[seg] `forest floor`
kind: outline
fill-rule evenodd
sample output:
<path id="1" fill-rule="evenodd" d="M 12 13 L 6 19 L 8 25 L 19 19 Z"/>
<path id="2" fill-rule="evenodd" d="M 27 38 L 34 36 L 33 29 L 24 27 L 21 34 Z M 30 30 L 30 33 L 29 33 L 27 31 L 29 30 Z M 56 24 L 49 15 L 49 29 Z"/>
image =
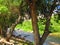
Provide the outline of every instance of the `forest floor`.
<path id="1" fill-rule="evenodd" d="M 53 33 L 49 34 L 49 35 L 46 40 L 44 44 L 45 45 L 60 45 L 60 33 Z M 9 43 L 14 43 L 14 45 L 33 45 L 31 42 L 27 41 L 23 40 L 25 39 L 21 39 L 13 37 L 11 38 Z M 4 42 L 5 38 L 4 37 L 3 39 L 0 35 L 0 41 L 2 38 Z M 0 45 L 2 45 L 1 43 Z"/>

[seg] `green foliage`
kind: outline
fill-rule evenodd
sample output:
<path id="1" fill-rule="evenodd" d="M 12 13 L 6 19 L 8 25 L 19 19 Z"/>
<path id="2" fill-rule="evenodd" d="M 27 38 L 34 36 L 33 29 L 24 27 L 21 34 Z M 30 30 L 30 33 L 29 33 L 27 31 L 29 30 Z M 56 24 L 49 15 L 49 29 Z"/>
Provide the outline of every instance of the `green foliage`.
<path id="1" fill-rule="evenodd" d="M 51 21 L 50 31 L 53 32 L 60 32 L 60 26 L 59 22 L 55 22 L 57 21 L 56 17 L 55 19 L 53 15 Z M 59 19 L 59 21 L 60 21 L 60 20 Z"/>
<path id="2" fill-rule="evenodd" d="M 19 7 L 21 4 L 22 1 L 24 1 L 24 0 L 0 0 L 0 25 L 4 26 L 4 25 L 9 25 L 10 26 L 13 23 L 15 22 L 16 18 L 18 18 L 17 14 L 12 14 L 12 12 L 10 12 L 10 9 L 9 9 L 12 4 L 12 6 L 16 6 Z M 48 12 L 50 10 L 50 7 L 52 3 L 51 3 L 51 0 L 43 0 L 44 1 L 40 0 L 36 2 L 37 9 L 38 11 L 42 12 L 46 10 L 47 11 L 48 8 Z M 32 31 L 32 23 L 31 23 L 31 20 L 25 21 L 22 24 L 19 24 L 16 26 L 16 28 L 20 28 L 20 29 L 23 29 L 24 31 L 29 31 L 29 32 Z M 54 19 L 54 17 L 52 17 L 52 19 L 51 19 L 51 23 L 52 24 L 50 28 L 50 30 L 51 32 L 57 32 L 57 31 L 60 31 L 59 27 L 60 28 L 60 20 L 58 22 L 56 22 L 57 21 L 57 16 L 56 16 L 56 19 Z M 38 20 L 39 31 L 41 31 L 40 33 L 42 32 L 42 34 L 45 27 L 45 19 L 44 20 L 40 19 L 40 20 Z M 29 11 L 29 8 L 28 5 L 26 4 L 26 2 L 23 2 L 23 4 L 22 7 L 21 7 L 22 9 L 21 9 L 21 13 L 23 13 L 24 11 L 26 12 Z M 48 4 L 47 1 L 48 1 Z M 42 5 L 44 5 L 42 6 Z M 13 8 L 11 7 L 11 8 Z M 45 8 L 46 7 L 46 9 Z M 53 2 L 53 1 L 52 1 Z M 45 9 L 45 10 L 44 9 Z M 56 20 L 56 21 L 55 21 Z M 59 23 L 58 23 L 59 22 Z"/>
<path id="3" fill-rule="evenodd" d="M 16 27 L 16 28 L 21 29 L 27 32 L 32 32 L 33 31 L 32 27 L 32 23 L 31 20 L 27 20 L 25 21 L 21 24 L 18 24 Z M 42 25 L 44 24 L 40 21 L 38 21 L 39 30 L 40 34 L 43 34 L 43 32 L 45 25 Z"/>
<path id="4" fill-rule="evenodd" d="M 20 5 L 23 0 L 9 0 L 10 4 L 11 4 L 18 7 L 19 5 L 20 7 Z"/>
<path id="5" fill-rule="evenodd" d="M 9 14 L 9 9 L 5 6 L 4 5 L 0 5 L 0 24 L 6 23 L 8 25 L 10 23 L 16 22 L 15 21 L 17 17 L 16 13 L 15 15 L 10 14 L 12 13 L 10 12 Z"/>
<path id="6" fill-rule="evenodd" d="M 7 13 L 8 12 L 8 8 L 6 6 L 2 5 L 0 5 L 0 13 Z"/>
<path id="7" fill-rule="evenodd" d="M 42 31 L 44 30 L 45 24 L 45 19 L 39 19 L 38 22 L 39 30 Z"/>
<path id="8" fill-rule="evenodd" d="M 10 5 L 13 3 L 9 0 L 0 0 L 0 25 L 2 28 L 2 29 L 6 27 L 4 26 L 11 26 L 11 24 L 15 22 L 15 20 L 19 17 L 17 15 L 19 14 L 13 14 L 10 10 Z M 9 1 L 10 1 L 10 2 L 9 3 Z"/>
<path id="9" fill-rule="evenodd" d="M 51 8 L 52 3 L 53 5 L 54 0 L 37 0 L 36 5 L 37 10 L 41 12 L 40 13 L 44 14 L 45 13 L 49 12 Z"/>
<path id="10" fill-rule="evenodd" d="M 21 24 L 18 24 L 16 27 L 16 28 L 21 29 L 25 31 L 30 31 L 28 32 L 32 31 L 32 25 L 31 20 L 27 20 L 29 21 L 25 21 Z M 55 20 L 54 16 L 52 16 L 51 20 L 50 31 L 53 32 L 60 32 L 60 23 L 57 23 Z M 41 35 L 42 33 L 43 35 L 43 32 L 45 28 L 45 21 L 47 20 L 43 19 L 42 19 L 38 20 L 39 31 Z M 60 21 L 60 20 L 59 19 L 59 21 Z"/>
<path id="11" fill-rule="evenodd" d="M 0 5 L 0 26 L 4 26 L 7 21 L 5 21 L 8 17 L 7 16 L 8 12 L 8 8 L 6 6 L 2 5 Z"/>
<path id="12" fill-rule="evenodd" d="M 32 31 L 32 25 L 31 20 L 27 20 L 25 21 L 21 24 L 19 24 L 15 27 L 17 28 L 22 29 L 25 31 L 30 31 L 28 32 Z"/>

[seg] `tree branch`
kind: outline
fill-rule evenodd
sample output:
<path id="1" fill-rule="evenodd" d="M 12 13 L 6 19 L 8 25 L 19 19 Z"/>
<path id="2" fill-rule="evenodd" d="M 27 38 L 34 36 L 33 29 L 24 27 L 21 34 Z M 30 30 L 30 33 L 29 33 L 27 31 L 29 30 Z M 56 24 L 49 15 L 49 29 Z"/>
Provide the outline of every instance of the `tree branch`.
<path id="1" fill-rule="evenodd" d="M 43 44 L 50 32 L 49 33 L 50 21 L 51 17 L 49 15 L 46 19 L 45 29 L 43 34 L 40 40 L 41 40 L 42 45 Z"/>
<path id="2" fill-rule="evenodd" d="M 16 19 L 15 23 L 12 24 L 10 28 L 10 31 L 6 33 L 8 33 L 6 37 L 6 40 L 9 41 L 10 37 L 11 39 L 12 33 L 14 30 L 14 29 L 19 22 L 20 22 L 21 18 L 21 12 L 20 14 L 21 10 L 21 7 L 23 3 L 24 2 L 21 3 L 19 8 L 15 7 L 14 10 L 15 11 L 19 14 L 18 15 L 18 19 Z M 17 10 L 18 11 L 16 11 L 16 10 Z"/>
<path id="3" fill-rule="evenodd" d="M 58 0 L 54 0 L 54 1 L 51 7 L 50 12 L 52 15 L 54 8 L 55 10 L 56 5 L 56 1 Z"/>
<path id="4" fill-rule="evenodd" d="M 50 32 L 49 33 L 50 22 L 51 16 L 53 12 L 53 11 L 55 8 L 56 4 L 56 0 L 54 0 L 54 2 L 52 6 L 51 5 L 51 9 L 47 17 L 46 18 L 46 23 L 44 33 L 42 36 L 41 40 L 40 38 L 42 44 L 43 44 Z"/>

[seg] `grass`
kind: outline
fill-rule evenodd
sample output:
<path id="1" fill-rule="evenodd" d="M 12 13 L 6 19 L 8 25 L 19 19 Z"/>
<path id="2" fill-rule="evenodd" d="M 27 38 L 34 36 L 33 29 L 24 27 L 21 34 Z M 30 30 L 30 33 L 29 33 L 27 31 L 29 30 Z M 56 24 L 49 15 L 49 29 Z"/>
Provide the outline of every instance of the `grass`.
<path id="1" fill-rule="evenodd" d="M 24 31 L 29 32 L 33 31 L 32 30 L 32 25 L 31 20 L 26 20 L 28 21 L 24 21 L 22 24 L 18 24 L 16 27 L 16 28 L 21 29 Z"/>
<path id="2" fill-rule="evenodd" d="M 60 38 L 60 33 L 58 32 L 54 33 L 52 33 L 48 36 L 54 36 L 52 37 Z"/>

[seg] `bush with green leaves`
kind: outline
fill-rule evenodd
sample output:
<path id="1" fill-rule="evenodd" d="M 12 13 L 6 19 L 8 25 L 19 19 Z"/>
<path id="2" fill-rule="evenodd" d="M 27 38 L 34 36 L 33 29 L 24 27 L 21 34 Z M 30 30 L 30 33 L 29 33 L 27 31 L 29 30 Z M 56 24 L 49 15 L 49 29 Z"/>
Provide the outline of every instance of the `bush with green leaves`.
<path id="1" fill-rule="evenodd" d="M 60 32 L 60 23 L 55 21 L 57 21 L 57 15 L 56 18 L 53 16 L 52 15 L 51 22 L 50 31 L 53 32 Z M 58 21 L 60 21 L 59 19 Z"/>
<path id="2" fill-rule="evenodd" d="M 25 31 L 32 31 L 32 24 L 31 20 L 27 20 L 25 21 L 21 24 L 18 24 L 16 27 L 16 28 L 21 29 Z"/>
<path id="3" fill-rule="evenodd" d="M 31 20 L 27 20 L 25 21 L 21 24 L 18 24 L 16 27 L 16 28 L 21 29 L 25 31 L 32 31 L 32 24 Z M 54 16 L 53 15 L 51 19 L 50 32 L 60 32 L 60 23 L 57 23 L 55 20 Z M 39 32 L 42 34 L 45 28 L 45 21 L 47 20 L 43 19 L 43 20 L 40 19 L 38 20 Z M 59 19 L 59 21 L 60 21 L 60 20 Z"/>

